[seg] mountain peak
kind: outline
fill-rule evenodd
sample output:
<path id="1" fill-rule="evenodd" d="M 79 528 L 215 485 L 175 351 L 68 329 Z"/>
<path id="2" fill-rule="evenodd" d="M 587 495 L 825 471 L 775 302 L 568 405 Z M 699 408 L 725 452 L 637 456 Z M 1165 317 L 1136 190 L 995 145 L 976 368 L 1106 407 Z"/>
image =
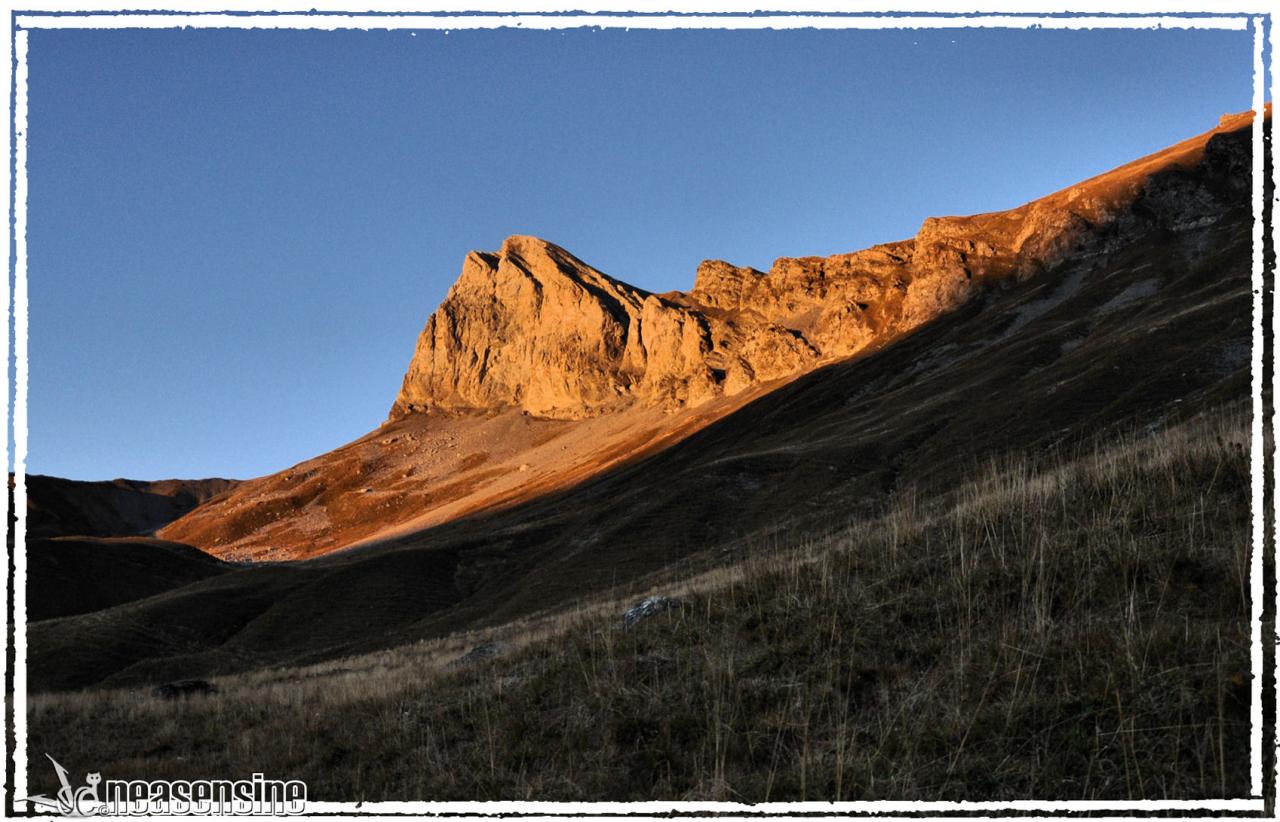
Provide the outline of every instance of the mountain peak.
<path id="1" fill-rule="evenodd" d="M 544 239 L 531 235 L 509 235 L 501 245 L 499 254 L 503 256 L 532 254 L 537 255 L 549 255 L 556 251 L 565 252 L 560 247 Z"/>
<path id="2" fill-rule="evenodd" d="M 978 290 L 1004 280 L 1022 280 L 1051 268 L 1068 255 L 1088 249 L 1101 254 L 1117 233 L 1180 229 L 1209 220 L 1238 204 L 1241 185 L 1248 187 L 1248 127 L 1254 113 L 1226 115 L 1214 130 L 1012 210 L 961 217 L 935 217 L 925 220 L 915 238 L 830 257 L 781 257 L 766 272 L 709 259 L 698 265 L 693 290 L 657 296 L 614 279 L 546 240 L 524 234 L 507 237 L 497 253 L 471 252 L 447 298 L 426 322 L 391 417 L 426 411 L 461 412 L 517 408 L 539 417 L 578 419 L 637 403 L 673 410 L 741 392 L 755 385 L 792 377 L 830 360 L 849 357 L 913 330 L 964 303 Z"/>

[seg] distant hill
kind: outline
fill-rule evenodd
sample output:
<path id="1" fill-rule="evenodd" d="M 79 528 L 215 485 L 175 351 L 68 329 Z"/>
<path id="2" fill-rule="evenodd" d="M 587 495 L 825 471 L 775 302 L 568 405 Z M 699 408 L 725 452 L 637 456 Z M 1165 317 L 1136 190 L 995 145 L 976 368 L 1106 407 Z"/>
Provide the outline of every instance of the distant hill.
<path id="1" fill-rule="evenodd" d="M 237 485 L 237 480 L 218 479 L 142 481 L 125 479 L 106 481 L 80 481 L 42 475 L 28 475 L 26 479 L 27 497 L 27 532 L 30 537 L 85 536 L 101 537 L 146 535 Z"/>

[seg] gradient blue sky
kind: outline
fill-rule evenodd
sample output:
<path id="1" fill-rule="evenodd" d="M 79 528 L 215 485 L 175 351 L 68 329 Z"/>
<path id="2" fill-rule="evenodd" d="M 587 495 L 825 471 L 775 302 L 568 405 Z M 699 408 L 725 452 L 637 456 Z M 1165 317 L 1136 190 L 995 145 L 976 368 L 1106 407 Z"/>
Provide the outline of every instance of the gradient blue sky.
<path id="1" fill-rule="evenodd" d="M 30 471 L 87 479 L 259 475 L 326 451 L 379 425 L 391 405 L 420 329 L 447 290 L 469 248 L 495 249 L 509 233 L 530 233 L 553 240 L 610 274 L 653 291 L 690 287 L 697 262 L 714 256 L 766 269 L 776 256 L 837 253 L 911 236 L 925 217 L 1008 208 L 1210 128 L 1222 113 L 1251 107 L 1251 45 L 1248 33 L 1193 31 L 478 31 L 432 32 L 102 31 L 35 31 L 30 34 Z"/>

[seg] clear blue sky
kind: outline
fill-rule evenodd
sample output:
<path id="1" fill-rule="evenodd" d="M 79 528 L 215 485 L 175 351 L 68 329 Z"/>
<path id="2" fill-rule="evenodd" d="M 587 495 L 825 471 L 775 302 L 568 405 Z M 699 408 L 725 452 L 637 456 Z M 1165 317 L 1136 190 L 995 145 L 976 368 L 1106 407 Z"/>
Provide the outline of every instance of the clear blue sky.
<path id="1" fill-rule="evenodd" d="M 913 235 L 924 217 L 1008 208 L 1212 127 L 1222 113 L 1250 108 L 1251 44 L 1247 32 L 857 31 L 272 32 L 270 31 L 34 31 L 30 36 L 30 471 L 80 478 L 247 477 L 277 470 L 356 438 L 385 419 L 425 319 L 443 297 L 470 248 L 495 249 L 509 233 L 531 233 L 554 241 L 614 276 L 655 291 L 690 287 L 699 260 L 717 257 L 766 269 L 776 256 L 839 253 Z"/>

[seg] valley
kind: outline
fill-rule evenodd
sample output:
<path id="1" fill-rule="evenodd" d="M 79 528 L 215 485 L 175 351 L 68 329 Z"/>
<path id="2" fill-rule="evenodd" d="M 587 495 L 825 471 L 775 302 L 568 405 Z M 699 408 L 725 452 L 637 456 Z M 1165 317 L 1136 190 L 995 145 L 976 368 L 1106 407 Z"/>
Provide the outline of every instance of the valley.
<path id="1" fill-rule="evenodd" d="M 28 631 L 32 753 L 56 748 L 73 769 L 101 766 L 115 777 L 184 778 L 241 762 L 306 779 L 324 799 L 722 799 L 1019 797 L 1094 798 L 1237 796 L 1247 794 L 1248 684 L 1249 414 L 1253 235 L 1248 114 L 1150 156 L 1006 212 L 926 220 L 916 237 L 834 257 L 781 258 L 766 272 L 707 260 L 689 291 L 652 294 L 625 284 L 538 237 L 511 236 L 497 252 L 471 252 L 448 298 L 428 317 L 386 421 L 360 439 L 266 477 L 186 483 L 182 504 L 110 497 L 121 489 L 32 486 Z M 158 683 L 209 679 L 220 692 L 171 703 L 146 696 Z M 630 627 L 620 615 L 648 595 L 672 606 Z M 104 732 L 64 742 L 92 721 Z"/>

